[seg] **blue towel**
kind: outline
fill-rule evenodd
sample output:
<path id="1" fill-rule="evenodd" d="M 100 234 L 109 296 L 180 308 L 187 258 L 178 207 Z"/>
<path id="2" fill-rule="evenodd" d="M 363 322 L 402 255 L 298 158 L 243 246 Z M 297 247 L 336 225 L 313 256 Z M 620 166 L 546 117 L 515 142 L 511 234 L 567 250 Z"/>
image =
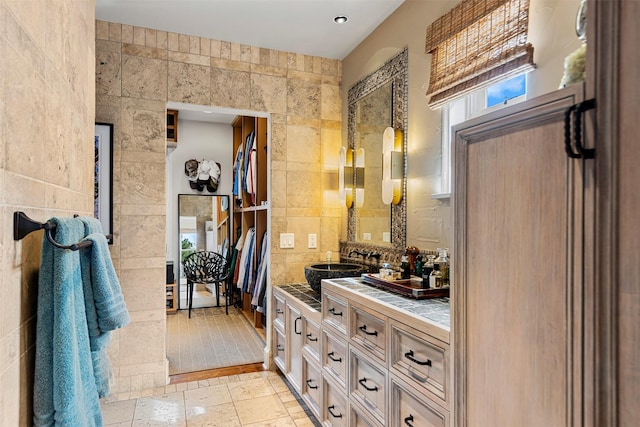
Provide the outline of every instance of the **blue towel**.
<path id="1" fill-rule="evenodd" d="M 47 239 L 43 238 L 38 295 L 36 335 L 36 354 L 34 378 L 34 426 L 100 427 L 103 423 L 95 381 L 91 355 L 80 263 L 80 252 L 56 248 Z M 80 219 L 72 218 L 54 218 L 50 221 L 56 223 L 56 241 L 65 245 L 76 243 L 85 236 L 84 225 Z"/>
<path id="2" fill-rule="evenodd" d="M 85 217 L 79 219 L 83 222 L 86 239 L 92 241 L 92 246 L 81 250 L 80 256 L 85 305 L 95 381 L 99 397 L 106 397 L 109 393 L 112 372 L 108 356 L 107 347 L 110 340 L 110 331 L 120 328 L 128 324 L 130 319 L 124 300 L 119 282 L 111 260 L 107 241 L 99 221 L 93 218 Z"/>

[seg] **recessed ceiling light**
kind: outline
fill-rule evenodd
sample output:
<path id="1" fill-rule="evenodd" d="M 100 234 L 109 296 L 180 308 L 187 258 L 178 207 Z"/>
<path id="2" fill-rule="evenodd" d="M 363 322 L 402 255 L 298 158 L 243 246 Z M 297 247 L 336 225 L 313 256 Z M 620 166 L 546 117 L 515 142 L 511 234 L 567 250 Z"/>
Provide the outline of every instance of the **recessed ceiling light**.
<path id="1" fill-rule="evenodd" d="M 346 16 L 338 16 L 334 17 L 334 22 L 340 24 L 346 23 L 348 21 L 348 17 Z"/>

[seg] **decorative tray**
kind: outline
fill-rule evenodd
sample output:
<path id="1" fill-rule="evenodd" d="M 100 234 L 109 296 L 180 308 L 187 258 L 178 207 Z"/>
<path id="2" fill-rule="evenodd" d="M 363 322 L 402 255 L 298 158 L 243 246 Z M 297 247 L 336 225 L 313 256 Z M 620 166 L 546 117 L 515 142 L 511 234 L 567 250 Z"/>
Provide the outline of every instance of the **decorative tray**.
<path id="1" fill-rule="evenodd" d="M 378 274 L 367 273 L 361 275 L 363 282 L 370 285 L 416 299 L 424 299 L 445 297 L 449 297 L 450 292 L 450 288 L 438 288 L 428 289 L 422 288 L 422 279 L 415 276 L 409 279 L 397 279 L 393 280 L 381 279 Z"/>

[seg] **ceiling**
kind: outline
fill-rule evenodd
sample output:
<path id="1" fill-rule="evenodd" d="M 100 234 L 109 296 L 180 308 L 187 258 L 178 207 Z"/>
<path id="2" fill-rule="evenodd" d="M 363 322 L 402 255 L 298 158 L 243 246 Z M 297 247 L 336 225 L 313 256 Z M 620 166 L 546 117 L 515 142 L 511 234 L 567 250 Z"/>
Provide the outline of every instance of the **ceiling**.
<path id="1" fill-rule="evenodd" d="M 96 19 L 231 42 L 283 51 L 335 59 L 343 59 L 398 7 L 402 4 L 405 0 L 96 0 Z M 340 15 L 347 16 L 349 20 L 343 24 L 334 23 L 333 18 Z"/>

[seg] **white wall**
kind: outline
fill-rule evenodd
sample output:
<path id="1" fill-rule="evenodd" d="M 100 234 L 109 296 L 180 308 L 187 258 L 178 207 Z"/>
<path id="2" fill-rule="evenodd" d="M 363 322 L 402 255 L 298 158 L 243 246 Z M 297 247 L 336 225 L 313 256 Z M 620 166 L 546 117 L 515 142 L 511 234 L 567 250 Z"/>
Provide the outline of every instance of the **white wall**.
<path id="1" fill-rule="evenodd" d="M 178 121 L 178 139 L 177 148 L 171 152 L 167 151 L 167 189 L 167 215 L 166 238 L 167 244 L 166 253 L 167 259 L 176 262 L 178 250 L 177 238 L 178 232 L 178 194 L 231 195 L 233 174 L 233 132 L 232 125 L 182 120 Z M 216 192 L 210 194 L 206 189 L 201 192 L 190 188 L 188 179 L 184 173 L 184 163 L 191 159 L 201 160 L 205 159 L 217 161 L 221 166 L 221 174 L 219 184 Z"/>

